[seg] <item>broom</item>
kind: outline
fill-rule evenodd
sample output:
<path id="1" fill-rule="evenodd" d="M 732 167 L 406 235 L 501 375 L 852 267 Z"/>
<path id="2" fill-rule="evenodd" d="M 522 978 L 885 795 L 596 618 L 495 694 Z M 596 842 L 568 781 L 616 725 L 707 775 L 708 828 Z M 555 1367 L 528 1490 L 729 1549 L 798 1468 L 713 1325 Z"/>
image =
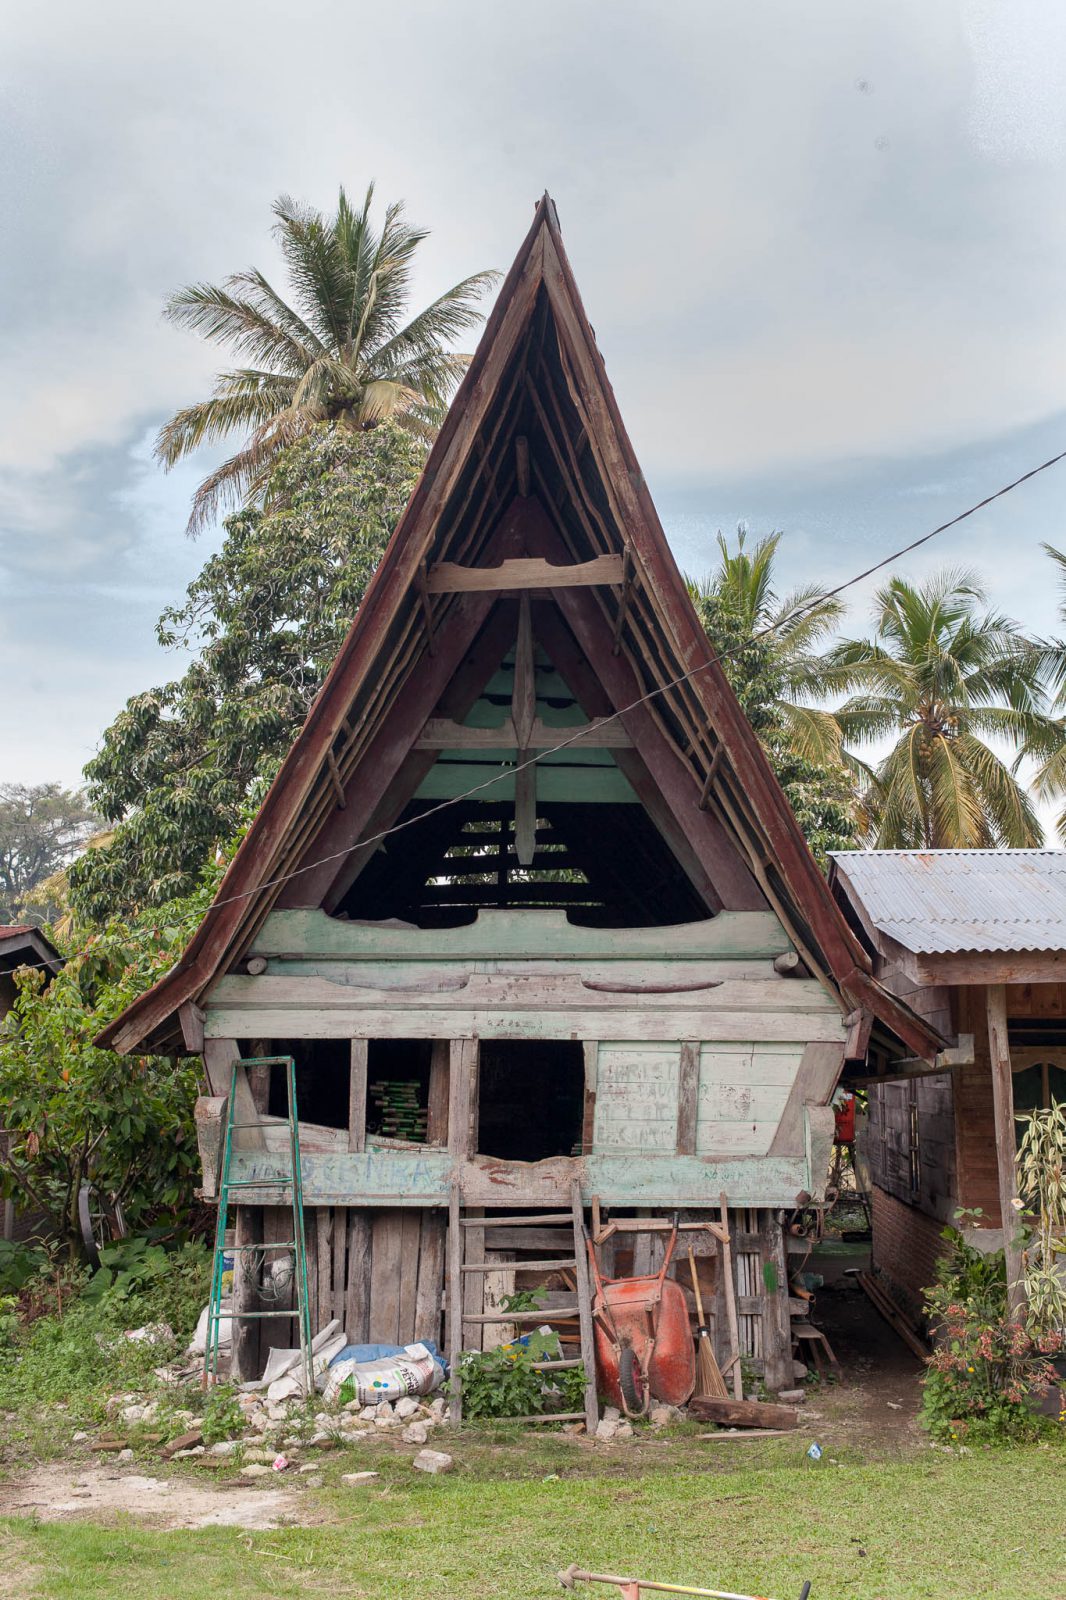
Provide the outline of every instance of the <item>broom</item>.
<path id="1" fill-rule="evenodd" d="M 718 1398 L 728 1398 L 727 1388 L 715 1358 L 708 1328 L 705 1321 L 700 1288 L 693 1251 L 689 1246 L 688 1255 L 692 1283 L 696 1304 L 698 1323 L 697 1348 L 697 1379 L 695 1391 L 697 1395 Z"/>

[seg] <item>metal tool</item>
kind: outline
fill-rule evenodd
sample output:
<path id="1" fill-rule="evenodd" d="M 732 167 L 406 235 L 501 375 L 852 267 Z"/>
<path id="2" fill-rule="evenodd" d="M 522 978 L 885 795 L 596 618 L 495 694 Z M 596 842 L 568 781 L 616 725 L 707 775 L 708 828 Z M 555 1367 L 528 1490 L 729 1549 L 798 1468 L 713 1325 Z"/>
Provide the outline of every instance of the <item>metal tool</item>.
<path id="1" fill-rule="evenodd" d="M 702 1597 L 702 1600 L 768 1600 L 769 1597 L 742 1595 L 735 1592 L 666 1583 L 587 1571 L 578 1567 L 576 1563 L 558 1574 L 559 1580 L 564 1588 L 572 1591 L 577 1583 L 601 1583 L 618 1587 L 623 1600 L 640 1600 L 641 1592 L 658 1592 L 679 1595 Z M 808 1600 L 811 1587 L 810 1582 L 804 1582 L 797 1600 Z"/>

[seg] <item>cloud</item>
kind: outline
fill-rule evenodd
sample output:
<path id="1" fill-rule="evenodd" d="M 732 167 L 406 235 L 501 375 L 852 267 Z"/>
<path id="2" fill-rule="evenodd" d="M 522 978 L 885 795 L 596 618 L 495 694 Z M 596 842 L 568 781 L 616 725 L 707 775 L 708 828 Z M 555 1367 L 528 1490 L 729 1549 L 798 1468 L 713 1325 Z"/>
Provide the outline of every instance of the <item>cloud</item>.
<path id="1" fill-rule="evenodd" d="M 967 445 L 974 474 L 1059 411 L 1066 342 L 1063 71 L 1066 24 L 1054 0 L 856 6 L 853 0 L 756 0 L 716 7 L 699 0 L 546 0 L 525 10 L 490 0 L 397 0 L 389 8 L 322 0 L 188 0 L 179 14 L 122 0 L 54 0 L 50 8 L 10 7 L 0 68 L 0 195 L 8 238 L 0 267 L 0 620 L 44 674 L 32 717 L 0 725 L 9 762 L 69 761 L 72 722 L 63 686 L 77 682 L 78 750 L 88 749 L 126 696 L 171 670 L 153 643 L 154 613 L 179 594 L 208 550 L 186 547 L 179 529 L 200 462 L 179 477 L 157 478 L 145 445 L 167 412 L 205 392 L 217 363 L 209 350 L 160 321 L 160 305 L 173 287 L 253 263 L 281 276 L 269 229 L 271 199 L 284 190 L 323 206 L 376 176 L 380 198 L 407 197 L 411 218 L 430 227 L 416 289 L 423 299 L 482 265 L 506 267 L 545 186 L 556 196 L 571 257 L 640 459 L 661 496 L 703 498 L 677 533 L 683 552 L 735 485 L 740 516 L 773 502 L 800 559 L 846 567 L 863 554 L 901 482 L 932 509 L 947 497 L 913 485 L 952 481 L 948 456 Z M 815 492 L 834 500 L 831 547 L 820 537 Z M 1054 536 L 1046 504 L 1027 537 Z"/>

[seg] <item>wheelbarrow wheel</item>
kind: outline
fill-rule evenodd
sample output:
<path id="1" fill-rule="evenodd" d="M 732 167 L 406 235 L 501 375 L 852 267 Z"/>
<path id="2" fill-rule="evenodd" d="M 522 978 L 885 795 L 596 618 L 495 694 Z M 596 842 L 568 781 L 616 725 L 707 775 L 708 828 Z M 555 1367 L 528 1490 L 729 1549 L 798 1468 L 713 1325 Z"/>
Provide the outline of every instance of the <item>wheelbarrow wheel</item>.
<path id="1" fill-rule="evenodd" d="M 647 1403 L 644 1375 L 632 1346 L 623 1345 L 619 1355 L 619 1385 L 627 1413 L 643 1416 Z"/>

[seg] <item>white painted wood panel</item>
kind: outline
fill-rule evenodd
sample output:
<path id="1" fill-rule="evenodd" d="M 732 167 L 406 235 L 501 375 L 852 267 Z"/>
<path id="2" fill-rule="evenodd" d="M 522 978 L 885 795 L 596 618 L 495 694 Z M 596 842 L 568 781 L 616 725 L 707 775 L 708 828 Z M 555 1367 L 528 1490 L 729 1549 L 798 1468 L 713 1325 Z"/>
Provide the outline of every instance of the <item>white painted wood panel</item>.
<path id="1" fill-rule="evenodd" d="M 628 1150 L 670 1154 L 675 1150 L 680 1060 L 680 1042 L 647 1043 L 642 1045 L 614 1041 L 600 1044 L 598 1056 L 596 1113 L 594 1127 L 594 1149 L 597 1153 Z"/>
<path id="2" fill-rule="evenodd" d="M 738 1153 L 765 1154 L 781 1120 L 803 1054 L 802 1042 L 754 1043 L 739 1042 L 706 1044 L 701 1051 L 699 1088 L 697 1098 L 696 1153 L 701 1156 Z"/>

